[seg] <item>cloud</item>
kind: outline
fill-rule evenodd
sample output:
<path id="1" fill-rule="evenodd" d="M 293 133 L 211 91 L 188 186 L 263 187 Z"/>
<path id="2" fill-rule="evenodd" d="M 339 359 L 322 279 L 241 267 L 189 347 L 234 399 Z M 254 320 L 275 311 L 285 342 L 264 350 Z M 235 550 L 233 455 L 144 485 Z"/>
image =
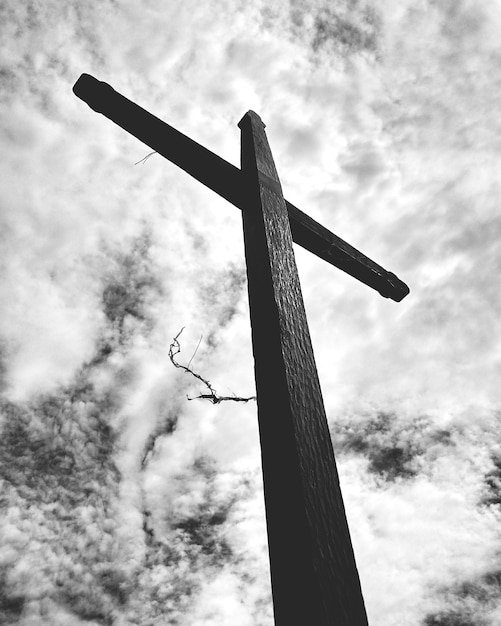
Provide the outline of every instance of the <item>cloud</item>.
<path id="1" fill-rule="evenodd" d="M 72 96 L 71 87 L 81 72 L 88 71 L 236 165 L 239 159 L 238 119 L 251 107 L 262 114 L 287 198 L 409 283 L 412 294 L 397 306 L 301 250 L 297 258 L 371 625 L 498 622 L 499 483 L 498 416 L 498 175 L 499 8 L 495 2 L 385 2 L 246 2 L 117 4 L 103 0 L 95 4 L 4 3 L 1 22 L 3 49 L 0 141 L 5 181 L 0 198 L 4 260 L 2 271 L 2 467 L 8 511 L 2 529 L 2 619 L 8 623 L 124 623 L 176 624 L 273 623 L 255 406 L 211 405 L 184 400 L 198 388 L 169 364 L 168 346 L 183 325 L 183 354 L 189 359 L 203 334 L 195 364 L 222 394 L 252 395 L 254 390 L 240 213 L 158 156 L 134 167 L 150 150 Z"/>
<path id="2" fill-rule="evenodd" d="M 491 459 L 497 448 L 495 436 L 496 416 L 491 414 L 477 419 L 450 415 L 448 421 L 442 423 L 425 415 L 384 413 L 373 408 L 362 416 L 359 412 L 338 416 L 332 425 L 332 432 L 352 535 L 368 611 L 374 624 L 423 623 L 462 617 L 466 620 L 485 619 L 489 625 L 499 602 L 495 572 L 499 538 L 498 527 L 499 507 L 496 502 L 484 500 L 491 478 L 496 471 Z M 480 598 L 483 592 L 488 600 L 483 608 Z M 383 570 L 386 574 L 382 580 L 378 578 Z M 419 581 L 424 579 L 428 582 L 422 587 Z"/>
<path id="3" fill-rule="evenodd" d="M 450 608 L 426 615 L 424 622 L 425 626 L 431 626 L 435 624 L 461 624 L 470 625 L 495 623 L 500 609 L 499 602 L 500 580 L 499 570 L 495 569 L 475 580 L 466 580 L 446 590 L 445 594 Z"/>
<path id="4" fill-rule="evenodd" d="M 377 49 L 379 24 L 378 15 L 372 6 L 366 4 L 362 7 L 345 6 L 340 9 L 334 10 L 328 5 L 322 7 L 315 19 L 312 46 L 315 51 L 324 46 L 331 46 L 342 54 L 358 52 L 365 52 L 374 53 Z"/>
<path id="5" fill-rule="evenodd" d="M 97 397 L 83 375 L 72 387 L 52 396 L 47 396 L 28 406 L 3 403 L 2 476 L 5 487 L 4 495 L 8 509 L 2 548 L 4 619 L 35 618 L 47 603 L 66 607 L 66 612 L 87 619 L 104 619 L 113 603 L 109 589 L 102 589 L 101 573 L 106 570 L 120 578 L 115 561 L 113 532 L 116 526 L 112 512 L 120 476 L 113 458 L 116 437 L 107 420 L 112 405 L 106 397 Z"/>

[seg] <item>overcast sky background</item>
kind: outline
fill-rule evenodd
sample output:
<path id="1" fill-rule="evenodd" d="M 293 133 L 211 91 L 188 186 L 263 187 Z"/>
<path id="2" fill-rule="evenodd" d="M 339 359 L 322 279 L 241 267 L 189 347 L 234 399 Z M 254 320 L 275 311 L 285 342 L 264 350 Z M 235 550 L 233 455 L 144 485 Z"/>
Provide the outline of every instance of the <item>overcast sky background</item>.
<path id="1" fill-rule="evenodd" d="M 501 5 L 499 1 L 435 0 L 176 1 L 4 2 L 0 4 L 1 78 L 1 416 L 2 528 L 0 535 L 0 621 L 6 625 L 272 626 L 272 614 L 255 403 L 213 405 L 185 399 L 206 390 L 168 361 L 169 344 L 182 327 L 180 361 L 187 364 L 203 334 L 193 365 L 221 394 L 254 395 L 254 385 L 240 212 L 158 155 L 136 165 L 150 150 L 76 98 L 70 90 L 82 71 L 93 75 L 239 167 L 240 134 L 236 124 L 249 108 L 263 118 L 287 199 L 405 281 L 412 293 L 397 305 L 296 246 L 296 255 L 370 626 L 492 626 L 501 624 L 500 431 L 500 187 Z"/>

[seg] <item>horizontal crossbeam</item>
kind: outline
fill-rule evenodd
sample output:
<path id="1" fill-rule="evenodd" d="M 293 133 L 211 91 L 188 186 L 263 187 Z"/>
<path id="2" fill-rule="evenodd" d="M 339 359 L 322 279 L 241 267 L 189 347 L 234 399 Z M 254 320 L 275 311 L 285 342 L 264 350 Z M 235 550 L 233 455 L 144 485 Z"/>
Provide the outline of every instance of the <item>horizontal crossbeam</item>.
<path id="1" fill-rule="evenodd" d="M 102 114 L 234 205 L 242 210 L 246 185 L 242 183 L 242 171 L 117 92 L 108 84 L 98 80 L 89 74 L 82 74 L 73 87 L 74 94 L 87 103 L 93 110 Z M 409 287 L 396 276 L 379 265 L 286 200 L 291 229 L 294 242 L 377 291 L 383 296 L 399 302 L 409 293 Z"/>

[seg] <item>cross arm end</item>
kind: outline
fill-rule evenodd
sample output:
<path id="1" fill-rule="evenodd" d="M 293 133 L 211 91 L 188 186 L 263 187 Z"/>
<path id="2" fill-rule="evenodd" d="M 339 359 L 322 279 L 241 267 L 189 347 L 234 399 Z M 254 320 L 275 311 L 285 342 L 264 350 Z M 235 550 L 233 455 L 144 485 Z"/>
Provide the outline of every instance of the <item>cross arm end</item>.
<path id="1" fill-rule="evenodd" d="M 386 270 L 381 266 L 307 215 L 286 200 L 293 238 L 295 242 L 324 260 L 352 276 L 361 282 L 374 289 L 382 296 L 399 302 L 410 293 L 409 287 L 394 274 Z"/>

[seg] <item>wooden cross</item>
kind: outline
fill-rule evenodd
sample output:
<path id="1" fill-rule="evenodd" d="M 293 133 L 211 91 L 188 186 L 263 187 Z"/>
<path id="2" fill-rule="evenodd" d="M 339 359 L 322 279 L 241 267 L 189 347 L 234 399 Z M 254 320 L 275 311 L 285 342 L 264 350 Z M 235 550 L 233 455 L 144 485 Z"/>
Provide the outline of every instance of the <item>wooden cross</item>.
<path id="1" fill-rule="evenodd" d="M 248 111 L 239 123 L 241 131 L 241 171 L 121 95 L 110 86 L 84 73 L 73 87 L 74 93 L 96 111 L 104 115 L 242 210 L 258 409 L 258 413 L 275 624 L 279 626 L 367 626 L 367 618 L 342 498 L 333 450 L 313 353 L 292 245 L 293 241 L 375 289 L 384 296 L 400 302 L 410 291 L 394 274 L 388 272 L 285 200 L 262 121 L 256 113 Z"/>

